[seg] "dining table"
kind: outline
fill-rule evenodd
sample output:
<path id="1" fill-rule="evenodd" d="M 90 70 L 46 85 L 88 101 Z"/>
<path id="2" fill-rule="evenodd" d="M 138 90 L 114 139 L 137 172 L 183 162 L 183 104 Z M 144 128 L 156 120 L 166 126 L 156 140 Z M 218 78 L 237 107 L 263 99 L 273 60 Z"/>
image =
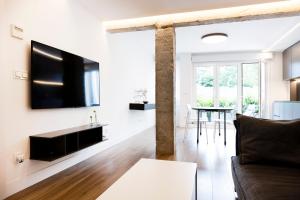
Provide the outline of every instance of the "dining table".
<path id="1" fill-rule="evenodd" d="M 192 109 L 197 111 L 197 143 L 199 143 L 199 133 L 201 136 L 201 129 L 200 116 L 202 116 L 202 112 L 217 112 L 218 114 L 218 118 L 220 121 L 221 113 L 224 113 L 224 144 L 226 147 L 226 113 L 230 112 L 235 109 L 234 108 L 228 107 L 192 107 Z M 219 126 L 219 136 L 220 134 L 220 124 Z"/>

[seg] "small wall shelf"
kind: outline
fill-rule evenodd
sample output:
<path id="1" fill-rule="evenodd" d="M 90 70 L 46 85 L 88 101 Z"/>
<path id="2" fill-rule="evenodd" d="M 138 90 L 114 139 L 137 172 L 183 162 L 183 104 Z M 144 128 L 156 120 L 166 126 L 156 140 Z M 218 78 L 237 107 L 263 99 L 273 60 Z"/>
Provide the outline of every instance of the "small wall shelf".
<path id="1" fill-rule="evenodd" d="M 130 103 L 129 105 L 129 109 L 132 110 L 151 110 L 156 108 L 156 105 L 154 104 L 150 104 L 134 103 Z"/>
<path id="2" fill-rule="evenodd" d="M 52 161 L 93 145 L 106 140 L 103 135 L 103 127 L 106 124 L 96 124 L 92 125 L 86 125 L 67 129 L 31 136 L 30 137 L 30 159 L 37 160 L 48 161 Z"/>

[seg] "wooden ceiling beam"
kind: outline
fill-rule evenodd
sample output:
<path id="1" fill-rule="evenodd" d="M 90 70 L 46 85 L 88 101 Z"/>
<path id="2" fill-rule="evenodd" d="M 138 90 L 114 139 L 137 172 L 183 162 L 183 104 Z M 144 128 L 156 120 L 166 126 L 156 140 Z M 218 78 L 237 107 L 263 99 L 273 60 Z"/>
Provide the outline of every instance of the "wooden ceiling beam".
<path id="1" fill-rule="evenodd" d="M 149 30 L 154 29 L 158 27 L 163 28 L 171 26 L 178 27 L 192 26 L 222 23 L 237 22 L 241 21 L 256 20 L 300 15 L 300 0 L 293 0 L 291 1 L 283 1 L 268 3 L 226 8 L 182 13 L 147 17 L 131 19 L 108 21 L 104 22 L 104 25 L 107 31 L 113 33 L 135 31 Z"/>

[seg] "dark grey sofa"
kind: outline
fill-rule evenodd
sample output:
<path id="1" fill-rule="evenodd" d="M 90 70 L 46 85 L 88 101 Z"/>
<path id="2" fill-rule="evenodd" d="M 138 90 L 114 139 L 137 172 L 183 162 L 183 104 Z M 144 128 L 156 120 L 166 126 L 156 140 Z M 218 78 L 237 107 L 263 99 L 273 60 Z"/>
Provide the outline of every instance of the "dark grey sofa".
<path id="1" fill-rule="evenodd" d="M 300 200 L 300 121 L 275 121 L 271 120 L 257 119 L 240 115 L 237 115 L 237 119 L 234 123 L 237 130 L 236 150 L 237 156 L 232 157 L 232 174 L 236 192 L 239 200 Z"/>

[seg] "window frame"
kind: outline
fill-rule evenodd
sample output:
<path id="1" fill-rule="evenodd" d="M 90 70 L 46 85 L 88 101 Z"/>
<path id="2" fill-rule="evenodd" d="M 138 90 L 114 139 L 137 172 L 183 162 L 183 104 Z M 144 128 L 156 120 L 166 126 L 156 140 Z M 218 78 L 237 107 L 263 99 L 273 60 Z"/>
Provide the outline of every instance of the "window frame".
<path id="1" fill-rule="evenodd" d="M 196 84 L 196 79 L 197 73 L 196 71 L 198 67 L 213 67 L 214 86 L 213 89 L 213 99 L 214 105 L 218 105 L 219 97 L 219 81 L 220 67 L 229 66 L 236 66 L 237 68 L 237 112 L 242 113 L 243 99 L 243 64 L 252 64 L 257 63 L 259 68 L 259 75 L 258 73 L 259 81 L 258 89 L 259 97 L 259 116 L 261 116 L 262 106 L 262 87 L 262 64 L 260 60 L 259 60 L 253 59 L 255 60 L 233 61 L 234 62 L 228 61 L 206 62 L 193 62 L 192 64 L 193 68 L 192 87 L 192 95 L 191 93 L 193 104 L 196 104 L 197 97 Z"/>

